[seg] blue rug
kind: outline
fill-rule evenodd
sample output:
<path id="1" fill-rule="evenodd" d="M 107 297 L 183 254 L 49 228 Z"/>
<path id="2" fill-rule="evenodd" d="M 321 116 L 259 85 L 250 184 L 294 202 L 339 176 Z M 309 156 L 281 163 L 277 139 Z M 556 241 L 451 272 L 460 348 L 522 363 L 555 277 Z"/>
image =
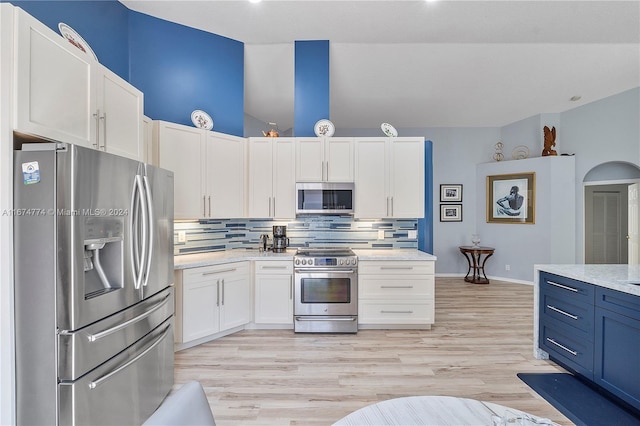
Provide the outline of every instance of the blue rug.
<path id="1" fill-rule="evenodd" d="M 563 373 L 518 373 L 517 376 L 569 419 L 578 425 L 595 426 L 618 425 L 640 425 L 640 417 L 623 407 L 575 377 L 571 374 Z"/>

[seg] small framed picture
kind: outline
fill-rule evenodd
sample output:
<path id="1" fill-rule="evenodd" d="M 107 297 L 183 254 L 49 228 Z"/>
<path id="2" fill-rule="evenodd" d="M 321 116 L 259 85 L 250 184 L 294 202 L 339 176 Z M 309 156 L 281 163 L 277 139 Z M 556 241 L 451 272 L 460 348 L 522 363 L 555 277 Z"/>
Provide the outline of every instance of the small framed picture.
<path id="1" fill-rule="evenodd" d="M 440 202 L 462 202 L 462 190 L 463 184 L 440 184 Z"/>
<path id="2" fill-rule="evenodd" d="M 462 222 L 462 204 L 440 204 L 440 222 Z"/>
<path id="3" fill-rule="evenodd" d="M 529 172 L 525 173 L 487 176 L 487 188 L 486 219 L 487 223 L 498 223 L 531 224 L 535 224 L 535 172 Z"/>

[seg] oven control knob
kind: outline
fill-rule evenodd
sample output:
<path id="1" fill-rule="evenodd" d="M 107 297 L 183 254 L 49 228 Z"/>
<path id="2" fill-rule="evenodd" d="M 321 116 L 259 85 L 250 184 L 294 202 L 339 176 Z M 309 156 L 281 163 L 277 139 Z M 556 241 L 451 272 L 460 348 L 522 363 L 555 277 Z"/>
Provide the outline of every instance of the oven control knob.
<path id="1" fill-rule="evenodd" d="M 339 260 L 339 265 L 343 265 L 344 264 L 344 260 L 342 259 Z"/>
<path id="2" fill-rule="evenodd" d="M 309 259 L 308 262 L 309 265 L 312 266 L 314 261 L 312 260 L 314 259 Z"/>
<path id="3" fill-rule="evenodd" d="M 296 265 L 299 265 L 300 264 L 300 260 L 298 259 L 296 259 L 295 262 Z"/>

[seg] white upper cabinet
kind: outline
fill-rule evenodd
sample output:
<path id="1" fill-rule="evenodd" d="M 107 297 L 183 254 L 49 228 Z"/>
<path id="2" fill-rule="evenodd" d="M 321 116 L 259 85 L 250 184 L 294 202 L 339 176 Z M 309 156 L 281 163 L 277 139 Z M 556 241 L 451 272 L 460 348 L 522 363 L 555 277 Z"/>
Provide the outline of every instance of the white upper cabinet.
<path id="1" fill-rule="evenodd" d="M 245 138 L 238 137 L 215 132 L 205 131 L 207 139 L 206 148 L 206 189 L 209 217 L 216 218 L 245 218 L 245 164 L 247 143 Z"/>
<path id="2" fill-rule="evenodd" d="M 249 150 L 248 216 L 252 218 L 267 218 L 290 219 L 295 217 L 295 146 L 293 138 L 276 138 L 258 137 L 249 139 Z"/>
<path id="3" fill-rule="evenodd" d="M 296 138 L 296 181 L 301 182 L 354 182 L 354 138 L 321 137 L 315 138 Z"/>
<path id="4" fill-rule="evenodd" d="M 388 138 L 355 138 L 355 217 L 368 219 L 375 218 L 419 218 L 424 217 L 424 138 Z"/>
<path id="5" fill-rule="evenodd" d="M 206 204 L 204 167 L 205 159 L 205 145 L 203 141 L 204 135 L 200 129 L 163 121 L 154 121 L 154 143 L 159 167 L 170 170 L 174 172 L 174 219 L 194 219 L 206 216 Z"/>
<path id="6" fill-rule="evenodd" d="M 15 48 L 16 55 L 15 118 L 14 126 L 17 131 L 53 140 L 77 144 L 140 160 L 144 159 L 143 146 L 143 96 L 141 92 L 99 63 L 91 56 L 76 48 L 55 32 L 19 8 L 15 8 L 16 27 Z"/>
<path id="7" fill-rule="evenodd" d="M 159 167 L 174 171 L 174 215 L 176 219 L 217 218 L 245 218 L 244 203 L 245 177 L 246 139 L 193 127 L 157 120 L 154 125 L 154 140 Z"/>

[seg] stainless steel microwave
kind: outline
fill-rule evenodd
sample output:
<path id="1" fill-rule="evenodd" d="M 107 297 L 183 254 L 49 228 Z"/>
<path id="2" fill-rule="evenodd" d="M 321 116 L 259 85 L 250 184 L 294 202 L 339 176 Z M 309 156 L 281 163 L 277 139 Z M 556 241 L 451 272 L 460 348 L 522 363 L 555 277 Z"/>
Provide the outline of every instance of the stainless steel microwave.
<path id="1" fill-rule="evenodd" d="M 317 182 L 319 183 L 296 183 L 296 215 L 313 214 L 320 214 L 349 215 L 354 213 L 354 183 Z"/>

